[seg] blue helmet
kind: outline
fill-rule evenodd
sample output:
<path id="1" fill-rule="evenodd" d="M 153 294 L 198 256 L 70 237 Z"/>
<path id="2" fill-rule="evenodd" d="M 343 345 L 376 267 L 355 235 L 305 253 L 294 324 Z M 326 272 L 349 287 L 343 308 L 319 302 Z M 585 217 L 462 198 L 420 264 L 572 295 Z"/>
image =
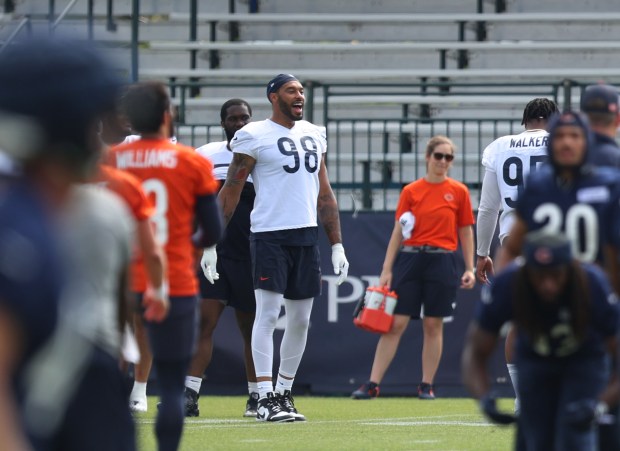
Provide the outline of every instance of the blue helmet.
<path id="1" fill-rule="evenodd" d="M 59 152 L 57 156 L 66 158 L 70 162 L 78 164 L 85 159 L 91 159 L 90 130 L 102 113 L 114 108 L 122 83 L 115 70 L 91 43 L 73 39 L 37 36 L 12 45 L 0 54 L 0 146 L 18 159 L 26 161 L 36 157 L 43 152 Z"/>

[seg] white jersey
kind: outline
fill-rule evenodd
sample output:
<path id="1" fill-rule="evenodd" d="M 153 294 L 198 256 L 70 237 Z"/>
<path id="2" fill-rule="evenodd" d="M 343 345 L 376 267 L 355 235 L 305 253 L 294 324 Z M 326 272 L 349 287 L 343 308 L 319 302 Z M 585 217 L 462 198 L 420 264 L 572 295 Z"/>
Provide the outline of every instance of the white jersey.
<path id="1" fill-rule="evenodd" d="M 534 129 L 525 131 L 519 134 L 501 137 L 492 142 L 483 152 L 482 163 L 485 171 L 479 208 L 478 230 L 478 255 L 487 255 L 497 219 L 497 213 L 502 210 L 499 222 L 500 227 L 499 236 L 501 241 L 507 236 L 514 221 L 514 210 L 519 189 L 523 187 L 530 170 L 534 170 L 547 160 L 547 152 L 548 134 L 545 130 Z M 489 220 L 493 221 L 492 229 L 485 222 L 487 213 L 489 213 Z M 481 213 L 484 222 L 480 228 Z"/>
<path id="2" fill-rule="evenodd" d="M 135 142 L 141 139 L 142 139 L 141 135 L 137 135 L 133 134 L 135 135 L 130 135 L 126 136 L 124 140 L 119 144 L 118 145 L 126 144 Z M 176 144 L 178 139 L 174 136 L 170 138 L 170 142 Z"/>
<path id="3" fill-rule="evenodd" d="M 227 146 L 228 142 L 226 141 L 209 143 L 198 148 L 196 150 L 200 155 L 210 160 L 213 164 L 214 169 L 213 173 L 215 180 L 226 180 L 229 166 L 232 161 L 233 153 Z M 247 181 L 252 183 L 252 178 L 250 174 Z"/>
<path id="4" fill-rule="evenodd" d="M 268 119 L 248 124 L 238 131 L 231 142 L 233 152 L 248 155 L 257 160 L 252 174 L 256 197 L 251 216 L 251 231 L 255 233 L 280 230 L 294 229 L 317 226 L 317 202 L 319 190 L 319 172 L 323 155 L 327 149 L 325 128 L 303 120 L 297 121 L 290 130 Z"/>

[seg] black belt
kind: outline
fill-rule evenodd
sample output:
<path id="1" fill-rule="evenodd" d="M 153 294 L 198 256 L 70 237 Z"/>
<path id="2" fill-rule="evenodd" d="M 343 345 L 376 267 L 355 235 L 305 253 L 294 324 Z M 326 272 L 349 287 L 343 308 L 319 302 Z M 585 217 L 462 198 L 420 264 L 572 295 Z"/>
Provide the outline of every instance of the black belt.
<path id="1" fill-rule="evenodd" d="M 420 246 L 402 246 L 401 250 L 402 252 L 417 253 L 450 253 L 454 252 L 440 247 L 425 245 Z"/>

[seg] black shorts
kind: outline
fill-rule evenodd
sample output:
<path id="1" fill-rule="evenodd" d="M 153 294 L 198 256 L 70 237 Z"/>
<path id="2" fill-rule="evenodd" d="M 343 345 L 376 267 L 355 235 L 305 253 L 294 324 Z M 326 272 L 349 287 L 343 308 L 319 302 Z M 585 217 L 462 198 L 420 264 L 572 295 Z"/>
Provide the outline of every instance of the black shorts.
<path id="1" fill-rule="evenodd" d="M 392 289 L 398 294 L 398 301 L 394 313 L 409 316 L 418 320 L 422 315 L 429 317 L 447 317 L 452 316 L 454 310 L 458 285 L 458 278 L 456 258 L 456 253 L 417 253 L 399 252 L 393 268 Z"/>
<path id="2" fill-rule="evenodd" d="M 252 274 L 252 266 L 250 260 L 235 260 L 222 257 L 218 257 L 216 269 L 219 275 L 219 279 L 213 284 L 207 281 L 202 270 L 200 268 L 198 276 L 200 283 L 201 299 L 213 299 L 222 301 L 228 306 L 244 312 L 256 312 L 256 306 Z"/>
<path id="3" fill-rule="evenodd" d="M 320 258 L 318 245 L 308 246 L 300 246 L 286 245 L 263 239 L 250 239 L 250 246 L 252 258 L 253 281 L 255 289 L 262 289 L 283 294 L 286 299 L 297 300 L 313 298 L 321 294 L 321 281 Z"/>
<path id="4" fill-rule="evenodd" d="M 109 451 L 107 450 L 130 451 L 136 450 L 134 423 L 128 408 L 128 398 L 129 394 L 125 378 L 119 369 L 117 358 L 94 346 L 84 373 L 76 383 L 77 387 L 64 415 L 61 425 L 49 443 L 44 444 L 35 439 L 35 449 L 80 450 Z"/>
<path id="5" fill-rule="evenodd" d="M 199 316 L 197 311 L 198 301 L 197 296 L 180 296 L 178 297 L 170 297 L 170 309 L 168 315 L 164 321 L 160 323 L 145 321 L 151 349 L 155 360 L 176 361 L 191 358 L 194 353 L 198 327 Z"/>

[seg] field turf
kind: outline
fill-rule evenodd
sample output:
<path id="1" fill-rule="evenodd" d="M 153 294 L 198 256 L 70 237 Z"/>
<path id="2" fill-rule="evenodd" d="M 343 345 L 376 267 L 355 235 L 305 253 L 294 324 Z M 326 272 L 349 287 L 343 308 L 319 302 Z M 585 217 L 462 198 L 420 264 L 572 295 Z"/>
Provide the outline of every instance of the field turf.
<path id="1" fill-rule="evenodd" d="M 314 397 L 302 396 L 294 398 L 297 407 L 309 421 L 283 424 L 268 424 L 242 417 L 246 397 L 201 396 L 200 401 L 200 418 L 187 418 L 180 449 L 184 451 L 205 450 L 383 450 L 501 451 L 512 449 L 514 427 L 500 427 L 487 423 L 480 414 L 475 402 L 470 399 L 438 399 L 431 401 L 423 401 L 413 398 L 380 398 L 368 401 L 361 401 L 340 397 Z M 153 431 L 157 399 L 149 397 L 149 413 L 136 415 L 138 443 L 140 451 L 157 450 Z M 500 408 L 510 411 L 513 401 L 507 399 L 500 402 Z"/>

